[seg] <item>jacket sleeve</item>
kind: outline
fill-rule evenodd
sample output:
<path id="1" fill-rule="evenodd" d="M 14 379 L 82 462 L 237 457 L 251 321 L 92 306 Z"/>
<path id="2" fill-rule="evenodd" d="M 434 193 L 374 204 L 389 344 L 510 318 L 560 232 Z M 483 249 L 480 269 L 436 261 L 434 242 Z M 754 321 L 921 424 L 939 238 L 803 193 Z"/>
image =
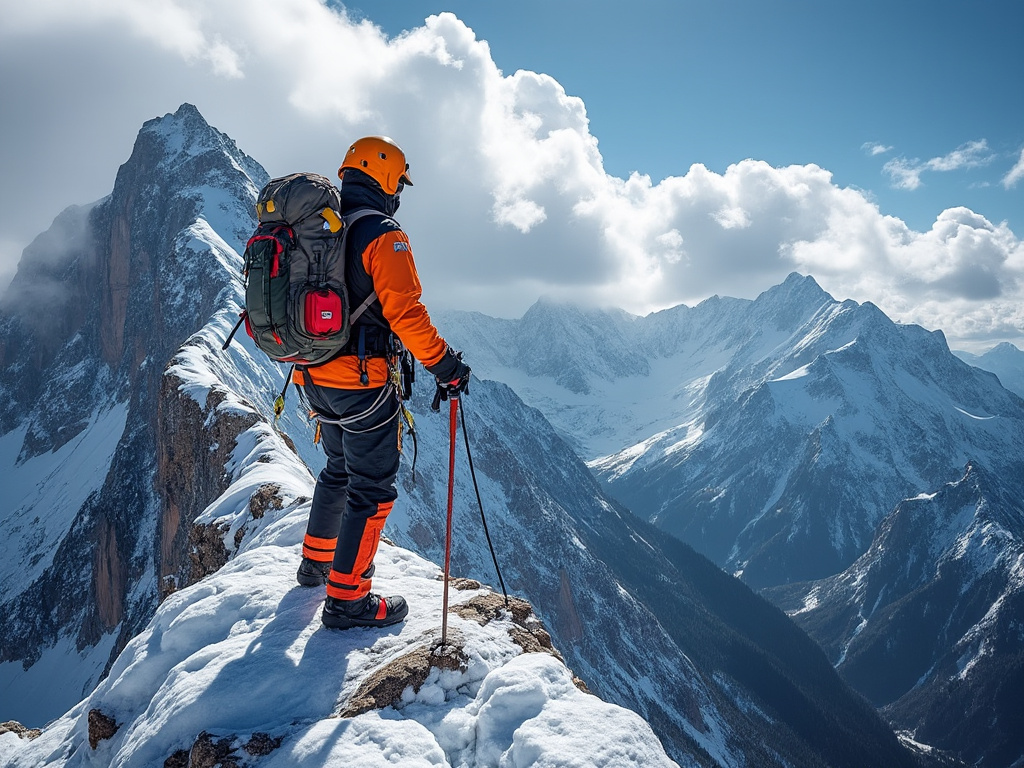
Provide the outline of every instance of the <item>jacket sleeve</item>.
<path id="1" fill-rule="evenodd" d="M 425 307 L 420 300 L 422 290 L 408 238 L 402 230 L 391 230 L 384 233 L 371 242 L 364 251 L 362 256 L 364 269 L 370 275 L 385 318 L 402 343 L 424 366 L 429 367 L 441 361 L 445 356 L 447 345 L 433 324 Z"/>

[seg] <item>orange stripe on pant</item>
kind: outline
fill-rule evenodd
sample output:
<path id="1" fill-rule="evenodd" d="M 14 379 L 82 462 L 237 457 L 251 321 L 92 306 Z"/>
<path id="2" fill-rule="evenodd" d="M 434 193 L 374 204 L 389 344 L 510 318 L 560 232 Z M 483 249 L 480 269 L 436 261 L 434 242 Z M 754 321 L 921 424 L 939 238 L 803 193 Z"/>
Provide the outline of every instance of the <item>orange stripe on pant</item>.
<path id="1" fill-rule="evenodd" d="M 319 562 L 329 562 L 333 560 L 335 550 L 337 543 L 337 537 L 330 539 L 314 537 L 306 534 L 304 538 L 303 547 L 303 556 L 312 560 Z"/>
<path id="2" fill-rule="evenodd" d="M 332 568 L 328 580 L 326 592 L 329 597 L 347 601 L 360 599 L 370 592 L 371 579 L 363 577 L 372 563 L 378 547 L 382 530 L 394 503 L 394 501 L 378 504 L 376 513 L 366 520 L 365 526 L 351 573 L 341 573 Z"/>

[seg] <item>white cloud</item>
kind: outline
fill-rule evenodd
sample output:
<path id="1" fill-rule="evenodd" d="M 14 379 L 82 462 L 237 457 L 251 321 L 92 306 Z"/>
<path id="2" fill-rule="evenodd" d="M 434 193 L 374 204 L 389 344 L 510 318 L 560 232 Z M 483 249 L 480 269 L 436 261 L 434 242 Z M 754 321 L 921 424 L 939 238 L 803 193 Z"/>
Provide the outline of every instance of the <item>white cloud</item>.
<path id="1" fill-rule="evenodd" d="M 888 146 L 875 142 L 866 142 L 862 145 L 862 149 L 869 155 L 873 157 L 890 152 L 893 148 L 892 146 Z"/>
<path id="2" fill-rule="evenodd" d="M 1008 190 L 1014 188 L 1019 181 L 1024 177 L 1024 149 L 1022 149 L 1019 157 L 1016 163 L 1003 179 L 1001 184 Z"/>
<path id="3" fill-rule="evenodd" d="M 990 163 L 996 157 L 989 149 L 985 139 L 968 142 L 946 155 L 923 162 L 917 159 L 895 158 L 884 165 L 882 170 L 889 175 L 895 188 L 911 190 L 917 189 L 922 185 L 921 176 L 925 171 L 946 172 L 977 167 Z"/>
<path id="4" fill-rule="evenodd" d="M 0 187 L 0 205 L 26 243 L 67 204 L 88 202 L 107 194 L 142 122 L 188 101 L 276 176 L 302 168 L 333 175 L 346 144 L 362 133 L 387 133 L 405 147 L 416 186 L 407 191 L 399 217 L 411 236 L 429 304 L 517 316 L 540 295 L 614 304 L 639 313 L 717 294 L 752 297 L 796 269 L 811 273 L 837 297 L 873 301 L 900 319 L 944 328 L 953 335 L 1021 327 L 1022 242 L 1011 232 L 961 208 L 943 212 L 929 232 L 917 232 L 883 213 L 861 191 L 836 187 L 829 172 L 815 165 L 777 167 L 747 159 L 718 174 L 698 163 L 683 174 L 658 181 L 636 173 L 625 179 L 607 174 L 583 104 L 549 76 L 526 71 L 503 74 L 491 58 L 489 47 L 452 14 L 442 14 L 392 40 L 367 21 L 356 22 L 314 0 L 34 0 L 32 4 L 0 0 L 0 96 L 11 119 L 0 147 L 0 170 L 4 178 L 26 178 L 26 184 Z M 973 142 L 940 159 L 892 166 L 911 185 L 921 173 L 980 164 L 988 151 L 984 142 Z"/>
<path id="5" fill-rule="evenodd" d="M 989 163 L 994 159 L 995 155 L 990 152 L 986 140 L 980 140 L 966 143 L 952 152 L 944 156 L 931 159 L 925 164 L 929 170 L 940 171 L 950 171 L 975 167 Z"/>
<path id="6" fill-rule="evenodd" d="M 909 161 L 904 158 L 895 158 L 886 163 L 882 170 L 891 177 L 893 188 L 911 190 L 919 189 L 921 182 L 920 175 L 927 168 L 917 160 Z"/>

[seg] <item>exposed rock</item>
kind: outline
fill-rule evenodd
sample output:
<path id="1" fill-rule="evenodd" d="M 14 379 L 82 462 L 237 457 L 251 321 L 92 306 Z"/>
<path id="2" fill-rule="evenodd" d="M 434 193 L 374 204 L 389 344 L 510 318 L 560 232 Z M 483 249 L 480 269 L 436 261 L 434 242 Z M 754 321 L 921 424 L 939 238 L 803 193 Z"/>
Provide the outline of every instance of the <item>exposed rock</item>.
<path id="1" fill-rule="evenodd" d="M 467 661 L 456 632 L 452 632 L 445 647 L 419 648 L 382 667 L 367 678 L 338 715 L 343 718 L 352 717 L 368 711 L 398 704 L 405 690 L 410 687 L 417 693 L 429 676 L 431 669 L 452 670 L 464 669 Z M 562 661 L 562 656 L 553 646 L 549 635 L 527 601 L 517 598 L 509 598 L 507 602 L 500 596 L 493 593 L 485 593 L 452 608 L 451 612 L 460 617 L 484 625 L 497 618 L 511 617 L 513 625 L 508 631 L 512 641 L 527 653 L 546 652 Z M 481 589 L 481 584 L 473 579 L 451 579 L 451 586 L 461 590 Z M 585 692 L 589 692 L 582 680 L 574 676 L 574 683 Z"/>
<path id="2" fill-rule="evenodd" d="M 110 738 L 116 734 L 120 727 L 113 718 L 103 713 L 97 709 L 91 709 L 88 714 L 88 725 L 89 727 L 88 738 L 90 746 L 95 751 L 100 741 Z"/>
<path id="3" fill-rule="evenodd" d="M 132 244 L 131 225 L 132 210 L 137 192 L 133 189 L 120 199 L 120 204 L 111 224 L 109 246 L 106 255 L 106 279 L 102 285 L 103 291 L 100 304 L 100 339 L 102 360 L 110 365 L 117 365 L 123 352 L 126 320 L 131 283 Z"/>
<path id="4" fill-rule="evenodd" d="M 277 511 L 283 509 L 285 505 L 284 499 L 281 495 L 281 486 L 275 483 L 269 483 L 261 486 L 250 497 L 249 506 L 250 518 L 236 530 L 233 539 L 234 549 L 236 553 L 240 548 L 245 536 L 250 530 L 250 522 L 262 519 L 267 512 L 273 510 Z M 303 496 L 298 496 L 291 502 L 292 506 L 296 507 L 308 502 L 310 498 Z"/>
<path id="5" fill-rule="evenodd" d="M 281 745 L 283 738 L 279 737 L 275 738 L 263 732 L 258 732 L 253 734 L 249 740 L 243 747 L 244 751 L 250 755 L 258 757 L 266 756 L 275 750 Z"/>
<path id="6" fill-rule="evenodd" d="M 510 638 L 527 653 L 538 652 L 550 653 L 561 661 L 563 656 L 553 647 L 551 637 L 541 622 L 534 614 L 530 603 L 519 598 L 509 597 L 507 606 L 502 597 L 494 593 L 485 593 L 452 608 L 452 612 L 465 619 L 472 620 L 482 625 L 505 615 L 510 616 L 514 625 L 509 630 Z"/>
<path id="7" fill-rule="evenodd" d="M 0 734 L 11 732 L 15 733 L 21 738 L 34 739 L 40 736 L 42 732 L 40 729 L 30 729 L 24 726 L 20 723 L 12 720 L 0 723 Z"/>
<path id="8" fill-rule="evenodd" d="M 220 569 L 229 560 L 229 553 L 224 543 L 224 538 L 228 529 L 226 525 L 215 523 L 203 524 L 193 524 L 189 532 L 189 555 L 190 571 L 187 583 L 191 584 Z"/>
<path id="9" fill-rule="evenodd" d="M 233 745 L 236 739 L 229 737 L 216 738 L 205 731 L 200 734 L 190 750 L 188 760 L 188 768 L 240 768 L 240 764 Z"/>
<path id="10" fill-rule="evenodd" d="M 118 546 L 116 527 L 103 515 L 99 515 L 96 527 L 97 543 L 94 561 L 95 587 L 98 614 L 104 628 L 108 630 L 112 629 L 120 623 L 123 613 L 125 585 L 125 569 L 121 562 Z"/>
<path id="11" fill-rule="evenodd" d="M 450 578 L 449 581 L 450 586 L 457 590 L 466 591 L 481 589 L 484 586 L 478 581 L 472 579 L 460 577 Z"/>
<path id="12" fill-rule="evenodd" d="M 466 603 L 454 607 L 451 611 L 463 618 L 476 621 L 482 625 L 505 614 L 511 615 L 513 626 L 509 631 L 512 641 L 527 653 L 541 652 L 550 654 L 564 663 L 564 658 L 554 646 L 550 634 L 533 612 L 532 607 L 527 601 L 513 597 L 509 598 L 507 607 L 503 598 L 492 592 L 475 597 Z M 573 673 L 573 681 L 577 688 L 586 693 L 591 693 L 585 681 Z M 463 589 L 479 589 L 479 583 L 468 579 L 460 579 L 473 586 L 456 587 Z"/>
<path id="13" fill-rule="evenodd" d="M 199 734 L 190 750 L 177 750 L 163 762 L 163 768 L 241 768 L 249 763 L 241 756 L 237 754 L 237 745 L 240 741 L 239 736 L 226 736 L 216 737 L 205 731 Z M 282 744 L 283 737 L 273 737 L 263 732 L 255 732 L 241 748 L 244 752 L 253 757 L 263 757 L 270 754 Z"/>
<path id="14" fill-rule="evenodd" d="M 253 519 L 262 519 L 265 514 L 268 510 L 279 510 L 283 508 L 284 502 L 281 496 L 281 486 L 275 483 L 269 483 L 261 486 L 251 495 L 249 502 L 249 507 L 251 515 Z"/>
<path id="15" fill-rule="evenodd" d="M 278 429 L 278 433 L 286 445 L 294 454 L 299 455 L 296 447 L 291 437 L 286 433 Z"/>
<path id="16" fill-rule="evenodd" d="M 575 606 L 575 601 L 568 573 L 562 568 L 559 573 L 560 587 L 558 595 L 559 609 L 558 614 L 560 626 L 556 627 L 560 638 L 564 638 L 563 642 L 577 642 L 583 638 L 583 626 Z"/>
<path id="17" fill-rule="evenodd" d="M 352 697 L 338 716 L 344 718 L 353 717 L 368 711 L 394 705 L 401 701 L 402 694 L 410 685 L 417 693 L 429 676 L 430 670 L 434 667 L 444 670 L 462 670 L 467 660 L 460 646 L 450 645 L 445 648 L 419 648 L 382 667 L 369 676 Z"/>
<path id="18" fill-rule="evenodd" d="M 231 480 L 224 468 L 240 434 L 259 420 L 255 413 L 219 410 L 225 394 L 215 389 L 210 391 L 203 407 L 181 389 L 183 382 L 174 374 L 166 374 L 162 379 L 159 406 L 159 442 L 156 485 L 163 500 L 160 530 L 160 556 L 161 600 L 174 591 L 194 583 L 225 564 L 229 554 L 223 540 L 226 530 L 213 525 L 192 525 L 209 502 L 225 490 Z M 269 498 L 260 503 L 270 504 Z"/>

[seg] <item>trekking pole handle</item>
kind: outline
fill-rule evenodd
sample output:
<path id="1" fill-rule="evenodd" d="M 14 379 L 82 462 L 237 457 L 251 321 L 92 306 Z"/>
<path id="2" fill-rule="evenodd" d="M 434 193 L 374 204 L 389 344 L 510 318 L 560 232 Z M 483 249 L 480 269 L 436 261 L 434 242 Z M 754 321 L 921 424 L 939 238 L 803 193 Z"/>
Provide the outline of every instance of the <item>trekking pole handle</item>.
<path id="1" fill-rule="evenodd" d="M 436 385 L 435 393 L 430 407 L 433 412 L 440 412 L 440 404 L 442 400 L 458 400 L 461 392 L 460 390 L 453 387 L 447 386 L 438 381 Z"/>

